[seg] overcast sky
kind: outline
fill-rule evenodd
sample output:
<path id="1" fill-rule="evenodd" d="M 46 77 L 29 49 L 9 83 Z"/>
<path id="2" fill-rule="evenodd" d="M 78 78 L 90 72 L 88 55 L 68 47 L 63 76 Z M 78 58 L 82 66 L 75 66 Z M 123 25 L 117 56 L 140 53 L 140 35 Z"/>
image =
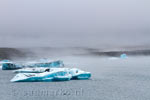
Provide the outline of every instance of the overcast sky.
<path id="1" fill-rule="evenodd" d="M 127 46 L 146 45 L 150 45 L 150 0 L 0 0 L 0 47 L 48 47 L 56 47 L 54 46 L 62 47 L 67 46 L 75 47 L 79 46 L 98 47 L 102 47 L 107 45 L 110 46 Z"/>

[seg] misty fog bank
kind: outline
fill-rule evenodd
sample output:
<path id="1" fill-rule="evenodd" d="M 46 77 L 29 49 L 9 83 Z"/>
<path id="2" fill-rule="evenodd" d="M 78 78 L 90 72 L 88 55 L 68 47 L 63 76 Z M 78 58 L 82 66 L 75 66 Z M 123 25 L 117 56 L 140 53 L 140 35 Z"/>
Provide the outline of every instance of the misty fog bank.
<path id="1" fill-rule="evenodd" d="M 150 5 L 149 7 L 150 1 L 148 0 L 54 0 L 56 1 L 44 0 L 1 0 L 0 3 L 0 47 L 60 47 L 89 47 L 94 48 L 101 47 L 105 48 L 105 47 L 140 46 L 145 46 L 149 45 L 150 41 L 149 36 L 150 38 Z"/>

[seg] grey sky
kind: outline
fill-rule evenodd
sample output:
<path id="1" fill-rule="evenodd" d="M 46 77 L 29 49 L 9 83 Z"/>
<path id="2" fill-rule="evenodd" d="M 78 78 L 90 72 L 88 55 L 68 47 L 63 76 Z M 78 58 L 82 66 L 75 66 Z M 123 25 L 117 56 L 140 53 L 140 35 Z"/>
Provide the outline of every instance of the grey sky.
<path id="1" fill-rule="evenodd" d="M 52 47 L 57 46 L 82 46 L 99 47 L 107 45 L 117 46 L 148 45 L 149 45 L 150 41 L 150 0 L 0 0 L 0 47 L 31 47 L 36 46 L 34 47 L 48 46 Z"/>

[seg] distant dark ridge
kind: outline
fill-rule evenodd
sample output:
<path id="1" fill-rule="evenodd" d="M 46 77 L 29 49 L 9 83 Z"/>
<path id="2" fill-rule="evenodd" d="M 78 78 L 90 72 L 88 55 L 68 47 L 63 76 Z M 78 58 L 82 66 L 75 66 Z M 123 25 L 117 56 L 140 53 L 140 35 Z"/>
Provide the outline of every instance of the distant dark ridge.
<path id="1" fill-rule="evenodd" d="M 108 51 L 106 52 L 102 51 L 104 52 L 98 51 L 91 51 L 90 54 L 92 55 L 94 55 L 97 56 L 95 55 L 100 56 L 119 56 L 124 53 L 128 55 L 135 56 L 141 56 L 139 55 L 149 56 L 150 54 L 150 50 L 136 50 L 132 51 Z"/>
<path id="2" fill-rule="evenodd" d="M 109 51 L 97 49 L 87 48 L 67 48 L 63 49 L 59 48 L 0 48 L 0 60 L 4 59 L 15 60 L 19 60 L 23 59 L 24 60 L 29 58 L 34 59 L 42 58 L 54 56 L 58 56 L 58 57 L 63 54 L 63 56 L 70 55 L 85 55 L 102 56 L 107 56 L 118 57 L 122 54 L 124 53 L 128 55 L 135 56 L 141 56 L 139 55 L 149 56 L 150 54 L 150 49 L 142 50 L 126 50 L 118 51 L 120 50 L 114 51 L 111 50 Z"/>
<path id="3" fill-rule="evenodd" d="M 21 58 L 26 57 L 24 52 L 18 49 L 12 48 L 0 48 L 0 60 L 5 59 L 10 59 L 10 60 L 14 58 L 12 57 L 16 57 Z"/>

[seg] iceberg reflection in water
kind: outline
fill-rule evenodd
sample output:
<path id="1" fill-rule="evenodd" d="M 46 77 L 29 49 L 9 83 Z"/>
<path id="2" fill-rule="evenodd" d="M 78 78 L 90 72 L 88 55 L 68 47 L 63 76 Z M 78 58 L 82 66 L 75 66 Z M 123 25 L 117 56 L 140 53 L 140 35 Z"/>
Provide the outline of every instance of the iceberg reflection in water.
<path id="1" fill-rule="evenodd" d="M 27 73 L 25 73 L 19 73 L 10 81 L 13 82 L 42 82 L 57 81 L 68 81 L 72 79 L 89 79 L 91 77 L 91 73 L 90 72 L 86 72 L 76 68 L 48 68 L 46 69 L 44 68 L 42 73 L 28 73 L 29 72 L 33 71 L 32 70 L 32 67 L 30 71 L 28 68 L 28 72 L 27 70 L 23 71 Z M 38 68 L 35 70 L 39 70 Z"/>

